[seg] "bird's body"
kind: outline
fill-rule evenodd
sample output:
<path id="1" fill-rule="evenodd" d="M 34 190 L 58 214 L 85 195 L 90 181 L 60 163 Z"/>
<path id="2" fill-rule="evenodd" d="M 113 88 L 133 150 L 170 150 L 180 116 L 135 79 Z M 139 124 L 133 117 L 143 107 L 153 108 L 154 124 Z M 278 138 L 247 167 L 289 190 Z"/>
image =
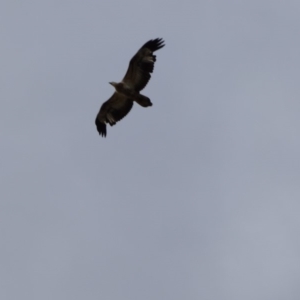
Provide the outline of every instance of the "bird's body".
<path id="1" fill-rule="evenodd" d="M 148 106 L 152 106 L 152 104 L 149 98 L 143 95 L 142 95 L 133 88 L 135 87 L 132 87 L 122 81 L 120 83 L 110 82 L 110 84 L 114 86 L 116 90 L 116 93 L 129 98 L 137 102 L 138 103 L 142 106 L 146 107 Z"/>
<path id="2" fill-rule="evenodd" d="M 152 53 L 164 47 L 164 41 L 161 39 L 154 39 L 156 40 L 151 40 L 144 44 L 131 60 L 126 74 L 122 81 L 118 83 L 114 82 L 110 82 L 111 85 L 115 87 L 115 93 L 107 101 L 103 103 L 97 116 L 95 121 L 99 134 L 105 137 L 106 135 L 106 124 L 115 125 L 120 120 L 128 114 L 132 107 L 134 101 L 144 107 L 153 106 L 149 98 L 139 93 L 147 84 L 151 77 L 150 73 L 152 73 L 154 68 L 154 64 L 156 60 L 156 56 Z"/>

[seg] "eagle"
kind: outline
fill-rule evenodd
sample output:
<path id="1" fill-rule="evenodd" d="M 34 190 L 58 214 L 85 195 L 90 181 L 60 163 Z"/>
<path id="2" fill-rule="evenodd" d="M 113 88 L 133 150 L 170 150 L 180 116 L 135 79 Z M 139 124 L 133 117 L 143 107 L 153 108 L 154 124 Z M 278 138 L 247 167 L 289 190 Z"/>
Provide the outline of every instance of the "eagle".
<path id="1" fill-rule="evenodd" d="M 99 135 L 106 138 L 107 131 L 106 126 L 107 122 L 112 127 L 129 113 L 133 105 L 134 101 L 143 107 L 153 106 L 149 98 L 141 94 L 140 91 L 144 89 L 151 77 L 151 73 L 153 72 L 156 59 L 156 56 L 152 53 L 164 47 L 164 40 L 160 38 L 156 38 L 145 43 L 132 58 L 129 63 L 128 69 L 124 77 L 121 82 L 109 82 L 115 89 L 114 93 L 107 101 L 103 103 L 97 115 L 95 122 Z"/>

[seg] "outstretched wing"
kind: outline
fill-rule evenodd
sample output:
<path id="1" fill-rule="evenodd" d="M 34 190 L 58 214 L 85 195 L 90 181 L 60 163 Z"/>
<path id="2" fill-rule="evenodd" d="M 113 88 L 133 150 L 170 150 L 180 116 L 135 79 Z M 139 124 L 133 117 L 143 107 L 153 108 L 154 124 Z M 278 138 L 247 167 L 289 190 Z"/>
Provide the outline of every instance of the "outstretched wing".
<path id="1" fill-rule="evenodd" d="M 142 46 L 139 50 L 133 57 L 130 61 L 128 70 L 125 76 L 122 81 L 136 91 L 141 91 L 147 84 L 151 77 L 150 73 L 152 73 L 154 68 L 154 64 L 156 60 L 156 56 L 152 53 L 164 47 L 164 42 L 162 38 L 157 38 L 153 40 L 150 40 Z"/>
<path id="2" fill-rule="evenodd" d="M 103 103 L 96 118 L 95 122 L 99 135 L 106 136 L 106 123 L 108 123 L 112 126 L 114 125 L 128 114 L 131 109 L 133 105 L 133 101 L 130 99 L 118 93 L 114 93 L 111 97 L 110 99 Z"/>

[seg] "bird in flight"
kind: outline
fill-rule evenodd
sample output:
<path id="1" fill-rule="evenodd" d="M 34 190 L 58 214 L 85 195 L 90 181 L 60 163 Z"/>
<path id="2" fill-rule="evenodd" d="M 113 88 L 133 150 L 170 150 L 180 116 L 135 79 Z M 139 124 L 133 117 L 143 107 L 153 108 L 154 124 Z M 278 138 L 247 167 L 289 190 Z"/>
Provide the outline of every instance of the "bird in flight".
<path id="1" fill-rule="evenodd" d="M 134 101 L 143 107 L 153 106 L 150 99 L 139 92 L 144 89 L 151 77 L 150 73 L 152 73 L 154 69 L 154 64 L 156 60 L 156 56 L 152 53 L 164 47 L 164 41 L 160 38 L 156 38 L 145 43 L 132 58 L 129 63 L 129 66 L 124 78 L 121 82 L 109 82 L 115 89 L 114 93 L 107 101 L 103 103 L 96 118 L 95 123 L 100 136 L 106 137 L 107 132 L 106 125 L 107 123 L 113 126 L 130 112 Z"/>

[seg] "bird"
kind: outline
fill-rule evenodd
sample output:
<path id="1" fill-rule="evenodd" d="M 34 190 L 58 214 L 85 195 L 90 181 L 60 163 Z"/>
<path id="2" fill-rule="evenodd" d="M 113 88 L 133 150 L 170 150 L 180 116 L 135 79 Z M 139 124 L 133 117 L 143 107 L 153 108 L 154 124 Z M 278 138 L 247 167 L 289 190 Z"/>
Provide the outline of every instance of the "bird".
<path id="1" fill-rule="evenodd" d="M 148 107 L 152 106 L 151 100 L 147 97 L 141 94 L 140 91 L 144 89 L 151 77 L 151 73 L 153 73 L 156 57 L 153 53 L 165 46 L 163 38 L 157 38 L 148 41 L 143 45 L 131 59 L 129 63 L 129 66 L 125 75 L 121 82 L 109 82 L 115 89 L 115 91 L 111 97 L 105 102 L 101 106 L 96 118 L 95 122 L 97 130 L 100 136 L 106 137 L 107 133 L 106 123 L 112 126 L 125 117 L 129 113 L 133 106 L 134 101 L 143 107 Z"/>

